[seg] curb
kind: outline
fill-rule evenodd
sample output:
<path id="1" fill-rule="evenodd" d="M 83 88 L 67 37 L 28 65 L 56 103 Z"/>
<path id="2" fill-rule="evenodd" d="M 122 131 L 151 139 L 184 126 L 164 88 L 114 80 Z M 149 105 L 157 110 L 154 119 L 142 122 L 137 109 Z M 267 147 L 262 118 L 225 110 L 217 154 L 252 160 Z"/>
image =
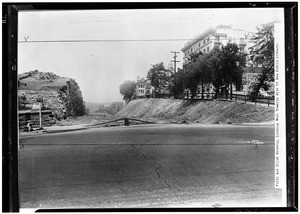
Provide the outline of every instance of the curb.
<path id="1" fill-rule="evenodd" d="M 81 128 L 68 129 L 56 130 L 45 130 L 44 133 L 57 133 L 70 132 L 75 131 L 89 129 L 85 127 L 81 127 Z"/>

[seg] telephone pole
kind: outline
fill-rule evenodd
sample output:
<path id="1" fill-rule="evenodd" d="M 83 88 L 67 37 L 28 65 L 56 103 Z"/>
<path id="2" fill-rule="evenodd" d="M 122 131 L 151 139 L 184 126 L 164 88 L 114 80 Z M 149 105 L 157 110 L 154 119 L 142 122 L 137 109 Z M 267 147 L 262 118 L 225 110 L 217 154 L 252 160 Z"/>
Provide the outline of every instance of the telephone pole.
<path id="1" fill-rule="evenodd" d="M 180 62 L 181 61 L 176 61 L 177 54 L 176 56 L 176 54 L 181 52 L 171 51 L 171 53 L 174 53 L 174 58 L 173 56 L 174 60 L 170 62 L 174 62 L 174 73 L 176 73 L 176 62 Z"/>

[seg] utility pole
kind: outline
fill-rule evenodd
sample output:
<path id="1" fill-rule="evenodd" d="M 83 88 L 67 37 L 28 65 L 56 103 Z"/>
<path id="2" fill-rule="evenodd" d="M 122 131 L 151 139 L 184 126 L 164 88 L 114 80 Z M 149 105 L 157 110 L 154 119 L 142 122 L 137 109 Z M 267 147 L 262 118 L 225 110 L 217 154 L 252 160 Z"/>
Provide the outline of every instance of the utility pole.
<path id="1" fill-rule="evenodd" d="M 174 53 L 174 58 L 173 56 L 174 60 L 170 62 L 174 62 L 174 73 L 176 73 L 176 62 L 180 62 L 181 61 L 176 61 L 177 54 L 176 56 L 176 54 L 181 52 L 171 51 L 171 53 Z"/>

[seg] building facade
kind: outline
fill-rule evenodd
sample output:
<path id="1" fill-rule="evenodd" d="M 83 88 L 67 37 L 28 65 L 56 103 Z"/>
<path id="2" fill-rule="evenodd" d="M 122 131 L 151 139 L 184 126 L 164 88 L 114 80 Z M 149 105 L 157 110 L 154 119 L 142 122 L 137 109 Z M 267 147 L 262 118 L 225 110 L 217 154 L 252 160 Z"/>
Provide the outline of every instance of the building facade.
<path id="1" fill-rule="evenodd" d="M 152 94 L 154 90 L 154 88 L 155 87 L 151 86 L 150 82 L 149 82 L 143 78 L 139 79 L 137 81 L 135 94 L 137 98 L 143 98 L 148 96 Z"/>
<path id="2" fill-rule="evenodd" d="M 219 25 L 216 27 L 212 27 L 206 30 L 202 33 L 197 35 L 192 39 L 184 44 L 184 46 L 181 50 L 184 54 L 184 63 L 187 63 L 189 58 L 191 54 L 200 52 L 204 53 L 208 53 L 216 47 L 219 48 L 226 45 L 228 43 L 234 43 L 238 45 L 240 52 L 245 53 L 249 53 L 249 47 L 253 46 L 254 44 L 252 40 L 254 33 L 253 33 L 238 29 L 234 29 L 229 25 Z"/>

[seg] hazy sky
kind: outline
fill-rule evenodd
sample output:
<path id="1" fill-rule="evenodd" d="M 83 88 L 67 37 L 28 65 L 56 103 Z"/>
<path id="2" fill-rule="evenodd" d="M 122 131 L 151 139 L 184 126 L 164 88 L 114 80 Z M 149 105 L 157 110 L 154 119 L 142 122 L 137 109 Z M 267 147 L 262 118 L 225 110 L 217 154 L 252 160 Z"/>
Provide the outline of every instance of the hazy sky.
<path id="1" fill-rule="evenodd" d="M 259 9 L 253 8 L 249 9 L 192 9 L 116 10 L 68 11 L 19 12 L 19 30 L 18 41 L 25 41 L 25 37 L 29 42 L 18 44 L 18 64 L 19 74 L 35 69 L 46 72 L 52 72 L 61 76 L 74 78 L 78 83 L 86 102 L 105 102 L 122 101 L 122 97 L 119 92 L 119 85 L 126 80 L 136 80 L 138 76 L 145 78 L 152 64 L 163 62 L 167 67 L 174 56 L 170 51 L 180 51 L 185 42 L 197 34 L 201 33 L 209 27 L 221 24 L 230 24 L 235 28 L 256 32 L 256 26 L 275 20 L 283 20 L 283 9 Z M 49 42 L 29 43 L 33 41 L 89 40 L 168 40 L 169 39 L 174 41 L 112 41 L 90 42 Z M 177 58 L 180 62 L 177 67 L 182 67 L 183 56 L 181 52 Z"/>

